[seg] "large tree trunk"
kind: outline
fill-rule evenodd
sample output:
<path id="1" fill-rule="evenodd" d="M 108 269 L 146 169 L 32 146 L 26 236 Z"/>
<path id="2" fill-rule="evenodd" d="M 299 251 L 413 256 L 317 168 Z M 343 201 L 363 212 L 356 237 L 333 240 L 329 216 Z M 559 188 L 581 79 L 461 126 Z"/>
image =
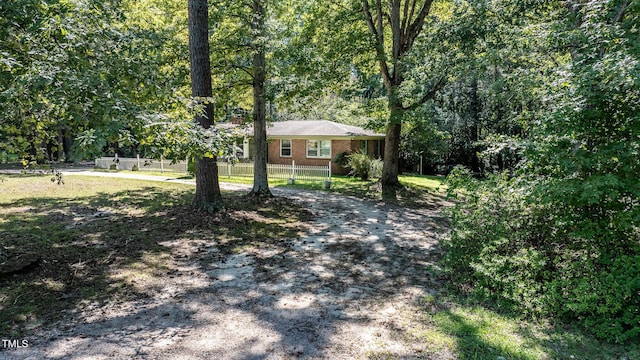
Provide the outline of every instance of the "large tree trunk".
<path id="1" fill-rule="evenodd" d="M 399 168 L 399 151 L 401 132 L 403 110 L 394 104 L 390 104 L 390 118 L 386 128 L 383 169 L 381 180 L 383 190 L 390 190 L 396 188 L 400 185 L 398 180 Z"/>
<path id="2" fill-rule="evenodd" d="M 386 89 L 389 103 L 390 117 L 386 130 L 383 172 L 381 181 L 384 195 L 394 193 L 396 188 L 400 185 L 398 180 L 400 135 L 404 111 L 416 108 L 432 98 L 437 90 L 443 84 L 443 78 L 411 106 L 403 106 L 402 100 L 398 98 L 398 89 L 404 81 L 404 77 L 407 70 L 402 64 L 403 56 L 410 51 L 421 32 L 426 18 L 430 13 L 433 0 L 415 1 L 406 0 L 403 6 L 402 1 L 390 1 L 386 3 L 380 0 L 362 0 L 362 8 L 365 20 L 373 37 L 373 46 L 378 58 L 380 73 Z M 391 34 L 391 44 L 385 38 Z"/>
<path id="3" fill-rule="evenodd" d="M 204 108 L 202 112 L 198 112 L 196 120 L 204 129 L 210 128 L 214 124 L 213 107 L 211 101 L 202 101 L 202 98 L 212 98 L 212 92 L 208 32 L 208 11 L 207 0 L 188 0 L 189 41 L 192 96 L 200 101 Z M 219 208 L 222 199 L 219 187 L 216 157 L 196 159 L 196 193 L 194 201 L 194 206 L 200 209 L 212 210 Z"/>
<path id="4" fill-rule="evenodd" d="M 258 197 L 271 196 L 268 183 L 267 170 L 267 154 L 266 115 L 265 83 L 266 79 L 266 66 L 264 41 L 262 38 L 264 34 L 264 26 L 265 10 L 263 4 L 263 0 L 253 0 L 253 16 L 252 29 L 254 33 L 253 77 L 253 102 L 254 140 L 256 148 L 256 154 L 254 164 L 254 179 L 253 188 L 250 194 Z"/>

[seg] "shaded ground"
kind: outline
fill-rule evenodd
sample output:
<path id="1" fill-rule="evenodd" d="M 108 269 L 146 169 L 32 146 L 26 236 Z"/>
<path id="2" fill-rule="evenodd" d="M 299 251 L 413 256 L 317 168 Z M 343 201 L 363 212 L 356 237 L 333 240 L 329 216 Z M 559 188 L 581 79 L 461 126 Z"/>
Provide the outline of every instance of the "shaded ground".
<path id="1" fill-rule="evenodd" d="M 23 359 L 98 359 L 102 358 L 183 359 L 331 358 L 336 359 L 367 358 L 449 358 L 450 354 L 430 348 L 416 335 L 424 326 L 419 315 L 426 299 L 432 297 L 439 282 L 431 276 L 438 253 L 438 234 L 444 231 L 437 209 L 411 210 L 324 192 L 276 189 L 275 193 L 303 206 L 309 212 L 289 217 L 295 221 L 287 231 L 284 223 L 276 235 L 268 228 L 248 235 L 212 240 L 199 240 L 198 230 L 225 227 L 226 221 L 218 219 L 204 226 L 205 218 L 179 228 L 194 228 L 191 234 L 157 234 L 157 254 L 139 254 L 137 263 L 110 267 L 111 276 L 131 288 L 130 295 L 99 301 L 84 301 L 73 309 L 62 310 L 61 318 L 54 325 L 36 329 L 28 338 L 30 347 L 0 351 L 0 358 Z M 258 211 L 234 211 L 231 215 L 236 231 L 242 222 L 261 221 L 260 216 L 269 216 Z M 162 214 L 167 220 L 182 219 L 187 208 L 178 206 Z M 132 232 L 146 231 L 131 224 Z M 114 257 L 113 265 L 123 264 Z M 74 271 L 82 272 L 82 263 Z"/>

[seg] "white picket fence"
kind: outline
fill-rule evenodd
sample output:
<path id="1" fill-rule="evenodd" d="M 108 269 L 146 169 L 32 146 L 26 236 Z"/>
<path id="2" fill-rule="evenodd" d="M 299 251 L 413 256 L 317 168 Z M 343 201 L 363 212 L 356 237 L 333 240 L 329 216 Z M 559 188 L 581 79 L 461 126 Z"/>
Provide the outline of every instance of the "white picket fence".
<path id="1" fill-rule="evenodd" d="M 267 164 L 267 174 L 269 179 L 285 179 L 318 181 L 331 180 L 331 162 L 328 162 L 328 166 L 306 166 L 296 165 L 293 160 L 291 165 L 281 164 Z M 254 173 L 254 163 L 238 163 L 218 162 L 218 173 L 219 177 L 252 177 Z"/>
<path id="2" fill-rule="evenodd" d="M 188 161 L 184 160 L 175 162 L 162 158 L 159 160 L 144 158 L 125 158 L 116 156 L 114 157 L 103 157 L 95 160 L 95 167 L 102 169 L 110 169 L 112 165 L 116 165 L 116 170 L 132 170 L 135 165 L 137 165 L 140 171 L 158 171 L 162 172 L 166 171 L 187 173 L 188 165 Z"/>
<path id="3" fill-rule="evenodd" d="M 116 157 L 103 157 L 95 160 L 95 167 L 102 169 L 110 169 L 112 165 L 116 165 L 116 170 L 132 170 L 136 164 L 140 171 L 158 171 L 162 172 L 166 171 L 187 173 L 188 165 L 188 160 L 175 162 L 171 160 L 163 159 L 157 160 L 145 158 L 125 158 L 114 156 Z M 270 179 L 322 181 L 328 180 L 331 181 L 331 162 L 329 161 L 327 166 L 316 166 L 296 165 L 293 160 L 291 165 L 281 164 L 267 164 L 267 174 Z M 253 177 L 254 169 L 254 163 L 243 163 L 217 162 L 219 177 Z"/>

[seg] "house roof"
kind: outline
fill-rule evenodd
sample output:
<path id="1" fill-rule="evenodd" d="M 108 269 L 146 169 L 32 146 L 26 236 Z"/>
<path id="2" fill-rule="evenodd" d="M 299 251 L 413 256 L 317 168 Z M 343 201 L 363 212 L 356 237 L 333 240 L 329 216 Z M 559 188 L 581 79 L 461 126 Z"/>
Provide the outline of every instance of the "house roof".
<path id="1" fill-rule="evenodd" d="M 384 134 L 378 134 L 373 131 L 354 126 L 334 122 L 325 120 L 309 120 L 305 121 L 287 121 L 270 123 L 267 128 L 267 137 L 304 137 L 315 136 L 338 137 L 384 137 Z"/>
<path id="2" fill-rule="evenodd" d="M 291 138 L 328 137 L 332 138 L 343 137 L 349 138 L 360 137 L 367 137 L 384 138 L 385 134 L 378 134 L 373 131 L 354 126 L 334 122 L 325 120 L 298 120 L 294 121 L 290 121 L 272 122 L 267 125 L 267 137 L 278 138 Z M 247 136 L 253 136 L 253 124 L 250 123 L 243 126 L 237 124 L 227 123 L 220 123 L 215 125 L 223 129 L 237 129 Z"/>

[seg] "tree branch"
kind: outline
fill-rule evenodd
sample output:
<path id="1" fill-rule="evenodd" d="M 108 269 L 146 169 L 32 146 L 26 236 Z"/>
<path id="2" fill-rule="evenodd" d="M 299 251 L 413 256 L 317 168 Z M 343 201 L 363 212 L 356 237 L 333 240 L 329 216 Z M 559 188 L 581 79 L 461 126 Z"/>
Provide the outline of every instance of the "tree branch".
<path id="1" fill-rule="evenodd" d="M 379 36 L 379 42 L 384 45 L 384 38 L 383 17 L 384 15 L 382 9 L 381 0 L 377 0 L 376 6 L 377 16 L 377 29 Z"/>
<path id="2" fill-rule="evenodd" d="M 242 71 L 248 75 L 252 80 L 254 76 L 254 75 L 250 70 L 248 67 L 236 64 L 229 64 L 229 68 L 233 69 L 237 69 Z"/>
<path id="3" fill-rule="evenodd" d="M 400 0 L 389 0 L 390 14 L 390 23 L 393 36 L 393 59 L 397 60 L 401 57 L 403 45 L 402 40 L 402 36 L 400 20 Z"/>
<path id="4" fill-rule="evenodd" d="M 417 3 L 417 0 L 412 0 L 411 10 L 407 18 L 407 22 L 409 22 L 413 17 L 414 16 Z M 406 0 L 408 1 L 410 0 Z"/>
<path id="5" fill-rule="evenodd" d="M 226 15 L 230 18 L 234 19 L 234 18 L 243 22 L 248 25 L 250 25 L 252 22 L 252 17 L 244 14 L 233 13 Z"/>
<path id="6" fill-rule="evenodd" d="M 363 12 L 365 16 L 366 21 L 370 31 L 374 37 L 376 42 L 376 51 L 382 74 L 384 83 L 388 90 L 391 88 L 391 78 L 388 66 L 386 60 L 386 55 L 384 51 L 384 46 L 383 37 L 381 36 L 376 28 L 373 17 L 369 8 L 368 0 L 363 0 Z M 378 9 L 378 19 L 381 19 L 381 9 Z"/>
<path id="7" fill-rule="evenodd" d="M 411 105 L 406 107 L 402 107 L 403 110 L 414 110 L 425 103 L 427 101 L 433 98 L 438 91 L 444 86 L 445 82 L 445 76 L 442 76 L 439 80 L 420 100 L 415 103 Z"/>
<path id="8" fill-rule="evenodd" d="M 410 25 L 406 35 L 407 39 L 404 45 L 403 52 L 411 48 L 414 42 L 417 37 L 421 32 L 426 17 L 430 12 L 431 6 L 434 0 L 426 0 L 422 7 L 420 12 L 414 22 Z"/>
<path id="9" fill-rule="evenodd" d="M 632 0 L 626 0 L 628 1 L 622 3 L 618 12 L 613 20 L 613 23 L 618 23 L 622 21 L 626 13 L 626 11 L 631 1 Z"/>
<path id="10" fill-rule="evenodd" d="M 404 34 L 406 31 L 407 26 L 409 17 L 408 18 L 409 6 L 410 1 L 409 0 L 405 0 L 404 8 L 403 13 L 403 18 L 401 28 L 401 32 Z"/>
<path id="11" fill-rule="evenodd" d="M 252 82 L 244 81 L 235 81 L 237 82 L 233 82 L 225 84 L 224 86 L 217 87 L 213 90 L 220 91 L 225 90 L 237 87 L 238 86 L 249 86 L 249 87 L 253 86 L 253 83 Z"/>
<path id="12" fill-rule="evenodd" d="M 369 8 L 369 5 L 367 0 L 363 0 L 363 10 L 368 27 L 370 31 L 374 36 L 376 41 L 379 42 L 380 36 L 378 35 L 378 31 L 375 24 L 374 25 L 373 17 Z"/>

